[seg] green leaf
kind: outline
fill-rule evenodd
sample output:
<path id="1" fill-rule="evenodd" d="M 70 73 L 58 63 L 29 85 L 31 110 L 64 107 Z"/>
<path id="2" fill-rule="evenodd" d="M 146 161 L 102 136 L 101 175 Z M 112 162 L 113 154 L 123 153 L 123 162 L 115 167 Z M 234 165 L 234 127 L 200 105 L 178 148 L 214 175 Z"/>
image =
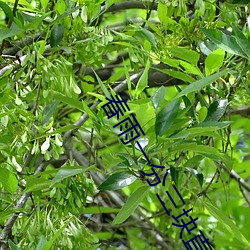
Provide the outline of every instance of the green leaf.
<path id="1" fill-rule="evenodd" d="M 51 183 L 51 186 L 55 184 L 56 183 L 60 182 L 66 178 L 71 177 L 69 176 L 73 176 L 86 171 L 86 168 L 81 167 L 77 166 L 77 167 L 70 166 L 66 166 L 66 167 L 60 169 L 54 178 Z"/>
<path id="2" fill-rule="evenodd" d="M 192 126 L 195 127 L 217 127 L 217 129 L 220 129 L 228 127 L 228 126 L 233 123 L 230 121 L 216 122 L 218 121 L 203 121 L 205 122 L 198 123 Z"/>
<path id="3" fill-rule="evenodd" d="M 156 48 L 157 46 L 155 39 L 155 35 L 151 32 L 150 31 L 139 26 L 140 29 L 139 32 L 137 30 L 136 34 L 140 33 L 140 37 L 141 36 L 143 40 L 145 40 L 149 41 L 153 48 Z"/>
<path id="4" fill-rule="evenodd" d="M 24 29 L 26 31 L 30 30 L 31 29 L 35 29 L 33 28 L 37 29 L 37 28 L 45 18 L 50 16 L 52 12 L 50 10 L 48 13 L 47 11 L 44 15 L 40 16 L 35 16 L 35 19 L 32 15 L 32 17 L 29 15 L 28 16 L 32 18 L 30 19 L 33 20 L 25 26 Z M 26 12 L 26 17 L 27 15 L 27 14 Z"/>
<path id="5" fill-rule="evenodd" d="M 94 70 L 95 77 L 96 75 L 97 80 L 101 87 L 106 97 L 110 99 L 111 97 L 111 96 L 108 90 L 105 85 L 100 78 L 96 73 Z"/>
<path id="6" fill-rule="evenodd" d="M 47 250 L 51 249 L 52 246 L 54 242 L 65 229 L 68 225 L 70 223 L 68 222 L 66 223 L 67 222 L 63 222 L 65 223 L 61 228 L 55 232 L 53 236 L 45 245 L 42 250 Z"/>
<path id="7" fill-rule="evenodd" d="M 42 190 L 49 188 L 51 184 L 51 180 L 46 179 L 41 177 L 33 176 L 26 178 L 26 187 L 24 191 L 25 192 L 37 191 Z"/>
<path id="8" fill-rule="evenodd" d="M 7 4 L 2 1 L 0 1 L 0 8 L 2 8 L 6 16 L 12 21 L 14 21 L 14 17 L 13 13 L 11 9 Z"/>
<path id="9" fill-rule="evenodd" d="M 187 74 L 182 72 L 171 69 L 162 69 L 156 68 L 156 70 L 166 74 L 173 77 L 181 80 L 184 81 L 191 83 L 191 82 L 195 81 L 195 79 Z"/>
<path id="10" fill-rule="evenodd" d="M 155 93 L 152 97 L 151 99 L 152 101 L 153 106 L 155 110 L 156 112 L 158 108 L 164 99 L 166 92 L 166 88 L 167 87 L 161 86 Z"/>
<path id="11" fill-rule="evenodd" d="M 150 66 L 150 60 L 148 60 L 145 68 L 144 71 L 141 76 L 138 82 L 135 90 L 134 97 L 137 98 L 143 90 L 147 87 L 148 83 L 148 73 Z"/>
<path id="12" fill-rule="evenodd" d="M 246 40 L 246 42 L 248 42 L 247 38 L 245 36 L 242 32 L 236 25 L 237 24 L 232 23 L 232 35 L 235 37 L 241 38 L 242 40 Z"/>
<path id="13" fill-rule="evenodd" d="M 133 175 L 127 173 L 121 172 L 113 174 L 106 179 L 98 188 L 100 190 L 117 190 L 129 185 L 134 182 L 137 178 Z"/>
<path id="14" fill-rule="evenodd" d="M 207 132 L 214 131 L 220 128 L 217 127 L 194 127 L 186 129 L 170 137 L 170 139 L 188 139 L 193 138 L 199 136 L 206 135 Z"/>
<path id="15" fill-rule="evenodd" d="M 162 2 L 159 2 L 158 4 L 157 11 L 158 17 L 161 23 L 166 24 L 167 24 L 168 18 L 167 14 L 168 12 L 166 4 Z"/>
<path id="16" fill-rule="evenodd" d="M 60 24 L 59 24 L 55 26 L 54 27 L 51 32 L 50 41 L 50 43 L 51 47 L 55 47 L 60 43 L 63 38 L 64 32 L 64 27 Z"/>
<path id="17" fill-rule="evenodd" d="M 155 128 L 156 132 L 156 136 L 161 136 L 167 132 L 167 131 L 171 126 L 174 122 L 178 113 L 179 108 L 179 104 L 178 99 L 176 99 L 174 100 L 164 108 L 162 109 L 156 117 Z"/>
<path id="18" fill-rule="evenodd" d="M 45 104 L 44 107 L 42 114 L 42 124 L 46 124 L 50 119 L 53 115 L 56 109 L 58 108 L 59 102 L 55 100 L 52 100 L 49 104 Z"/>
<path id="19" fill-rule="evenodd" d="M 172 147 L 171 152 L 171 153 L 178 152 L 186 150 L 196 152 L 215 161 L 223 161 L 231 170 L 232 165 L 232 161 L 230 157 L 229 157 L 225 154 L 221 153 L 215 148 L 210 146 L 204 145 L 197 145 L 197 144 L 193 142 L 191 143 L 187 143 L 177 144 Z"/>
<path id="20" fill-rule="evenodd" d="M 234 236 L 239 240 L 246 246 L 249 248 L 250 248 L 250 243 L 240 231 L 238 228 L 231 219 L 228 218 L 223 212 L 211 204 L 201 200 L 211 215 L 216 218 L 219 222 L 221 222 L 226 229 Z"/>
<path id="21" fill-rule="evenodd" d="M 40 1 L 43 8 L 46 9 L 49 2 L 49 0 L 42 0 Z"/>
<path id="22" fill-rule="evenodd" d="M 0 41 L 2 41 L 7 38 L 18 35 L 24 31 L 24 30 L 19 28 L 19 27 L 15 25 L 10 28 L 4 29 L 2 29 L 0 31 Z"/>
<path id="23" fill-rule="evenodd" d="M 202 186 L 204 181 L 204 177 L 202 173 L 193 168 L 185 167 L 185 169 L 193 175 L 195 176 L 199 183 L 202 188 Z"/>
<path id="24" fill-rule="evenodd" d="M 80 209 L 81 214 L 96 214 L 111 213 L 115 213 L 120 211 L 120 209 L 116 208 L 108 207 L 96 206 L 92 206 L 90 207 L 82 207 L 81 211 Z"/>
<path id="25" fill-rule="evenodd" d="M 143 199 L 147 194 L 150 188 L 150 187 L 145 185 L 139 188 L 129 197 L 127 201 L 121 209 L 117 215 L 114 219 L 112 223 L 113 224 L 120 224 L 126 220 L 134 211 L 138 206 Z"/>
<path id="26" fill-rule="evenodd" d="M 198 117 L 200 122 L 203 122 L 205 119 L 207 115 L 208 109 L 206 107 L 202 106 L 198 112 Z"/>
<path id="27" fill-rule="evenodd" d="M 187 73 L 197 75 L 201 77 L 203 77 L 203 75 L 197 66 L 193 66 L 193 65 L 187 62 L 180 60 L 179 61 L 179 65 L 183 67 L 184 68 L 184 72 Z"/>
<path id="28" fill-rule="evenodd" d="M 236 40 L 238 44 L 245 54 L 249 57 L 250 57 L 250 43 L 244 36 L 244 39 L 243 39 L 240 37 L 235 37 Z"/>
<path id="29" fill-rule="evenodd" d="M 216 101 L 209 106 L 208 111 L 207 118 L 206 116 L 205 122 L 210 121 L 219 121 L 220 119 L 224 114 L 226 110 L 228 104 L 228 100 L 226 99 L 221 99 L 223 100 Z"/>
<path id="30" fill-rule="evenodd" d="M 175 168 L 177 167 L 170 166 L 170 173 L 172 180 L 176 185 L 178 187 L 179 172 L 182 170 L 179 168 Z"/>
<path id="31" fill-rule="evenodd" d="M 191 63 L 192 65 L 196 66 L 198 62 L 200 55 L 198 52 L 188 49 L 179 47 L 171 47 L 173 48 L 168 48 L 169 51 L 172 52 L 175 57 L 179 58 Z"/>
<path id="32" fill-rule="evenodd" d="M 0 168 L 0 182 L 4 188 L 5 189 L 12 194 L 14 194 L 16 191 L 18 187 L 18 181 L 16 177 L 12 172 L 7 169 L 3 168 Z"/>
<path id="33" fill-rule="evenodd" d="M 225 51 L 221 49 L 218 49 L 209 54 L 205 61 L 205 72 L 207 76 L 210 75 L 220 69 L 220 68 L 223 64 L 224 61 Z"/>
<path id="34" fill-rule="evenodd" d="M 11 250 L 23 250 L 20 248 L 16 245 L 10 240 L 8 241 L 10 249 Z"/>
<path id="35" fill-rule="evenodd" d="M 201 32 L 202 32 L 213 42 L 220 48 L 232 54 L 238 55 L 242 57 L 246 57 L 246 55 L 241 48 L 237 42 L 236 38 L 232 36 L 229 36 L 225 34 L 221 31 L 216 29 L 208 29 L 200 28 Z"/>
<path id="36" fill-rule="evenodd" d="M 189 85 L 177 95 L 177 98 L 187 94 L 193 92 L 197 91 L 212 83 L 217 80 L 224 75 L 230 72 L 230 70 L 224 70 L 220 72 L 219 72 L 201 79 L 194 82 Z"/>
<path id="37" fill-rule="evenodd" d="M 48 242 L 45 236 L 43 235 L 41 235 L 37 246 L 36 249 L 37 250 L 43 250 L 43 248 L 46 244 Z"/>
<path id="38" fill-rule="evenodd" d="M 25 212 L 24 211 L 23 207 L 22 209 L 18 208 L 20 209 L 15 209 L 7 207 L 5 211 L 0 212 L 0 222 L 3 223 L 4 223 L 6 219 L 8 219 L 9 216 L 15 213 L 21 212 Z"/>
<path id="39" fill-rule="evenodd" d="M 69 105 L 70 106 L 79 110 L 83 112 L 85 112 L 85 111 L 81 102 L 77 100 L 61 94 L 56 92 L 54 92 L 53 97 L 58 100 Z"/>

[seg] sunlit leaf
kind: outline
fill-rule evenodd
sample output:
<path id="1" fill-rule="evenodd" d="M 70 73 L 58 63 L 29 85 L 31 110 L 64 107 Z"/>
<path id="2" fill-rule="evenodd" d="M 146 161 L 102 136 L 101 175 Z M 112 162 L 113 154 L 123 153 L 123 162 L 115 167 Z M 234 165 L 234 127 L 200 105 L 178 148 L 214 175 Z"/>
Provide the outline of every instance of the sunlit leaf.
<path id="1" fill-rule="evenodd" d="M 0 168 L 0 182 L 5 189 L 12 194 L 14 194 L 16 191 L 18 187 L 18 181 L 16 177 L 12 172 L 7 169 L 3 168 Z"/>
<path id="2" fill-rule="evenodd" d="M 205 61 L 205 69 L 206 75 L 210 75 L 220 69 L 220 68 L 223 64 L 225 53 L 222 49 L 218 49 L 209 54 Z"/>

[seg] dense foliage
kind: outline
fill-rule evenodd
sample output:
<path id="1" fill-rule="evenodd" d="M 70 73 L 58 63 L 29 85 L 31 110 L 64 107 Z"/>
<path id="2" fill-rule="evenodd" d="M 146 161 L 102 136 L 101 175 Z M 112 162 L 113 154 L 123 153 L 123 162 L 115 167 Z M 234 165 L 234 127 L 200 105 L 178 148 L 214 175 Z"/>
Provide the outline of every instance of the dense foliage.
<path id="1" fill-rule="evenodd" d="M 250 249 L 250 222 L 249 218 L 250 192 L 249 148 L 250 144 L 249 70 L 250 44 L 250 21 L 248 1 L 184 0 L 155 1 L 78 0 L 9 0 L 0 2 L 0 106 L 0 139 L 0 249 L 41 249 L 184 249 L 180 234 L 180 228 L 172 225 L 173 218 L 167 215 L 156 194 L 160 196 L 175 217 L 192 207 L 191 217 L 198 218 L 198 229 L 183 233 L 183 239 L 187 241 L 201 230 L 215 250 Z M 118 92 L 127 99 L 130 110 L 124 117 L 134 114 L 145 134 L 138 139 L 146 154 L 154 164 L 164 166 L 169 173 L 165 185 L 149 186 L 141 171 L 151 173 L 151 167 L 134 141 L 126 145 L 122 143 L 114 126 L 118 121 L 116 117 L 108 119 L 101 106 L 108 102 L 105 98 Z M 180 203 L 172 184 L 177 187 L 186 204 Z M 166 191 L 172 195 L 177 203 L 177 209 L 170 203 Z M 155 169 L 161 180 L 165 173 L 162 169 Z M 150 177 L 152 183 L 156 180 Z"/>

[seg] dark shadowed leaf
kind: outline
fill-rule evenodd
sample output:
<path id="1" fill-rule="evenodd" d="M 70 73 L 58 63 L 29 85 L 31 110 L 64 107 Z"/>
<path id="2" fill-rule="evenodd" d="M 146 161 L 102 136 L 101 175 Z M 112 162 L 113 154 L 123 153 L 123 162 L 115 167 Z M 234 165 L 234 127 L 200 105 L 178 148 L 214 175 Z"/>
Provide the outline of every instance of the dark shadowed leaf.
<path id="1" fill-rule="evenodd" d="M 204 122 L 213 121 L 217 122 L 222 117 L 226 110 L 228 104 L 228 100 L 226 99 L 221 99 L 223 100 L 216 101 L 210 105 L 208 109 L 208 113 L 206 118 Z"/>
<path id="2" fill-rule="evenodd" d="M 120 173 L 116 173 L 108 177 L 98 188 L 100 190 L 117 190 L 129 185 L 135 181 L 136 179 L 137 178 L 133 175 L 126 173 L 122 172 Z"/>
<path id="3" fill-rule="evenodd" d="M 63 37 L 64 33 L 64 29 L 62 25 L 60 24 L 57 25 L 52 29 L 50 39 L 50 43 L 51 47 L 56 47 L 61 41 Z"/>
<path id="4" fill-rule="evenodd" d="M 178 99 L 175 99 L 159 112 L 159 113 L 156 117 L 156 121 L 155 126 L 156 134 L 157 136 L 161 136 L 167 132 L 167 131 L 171 126 L 174 122 L 178 112 L 179 108 L 179 104 Z"/>
<path id="5" fill-rule="evenodd" d="M 181 171 L 181 168 L 177 168 L 177 167 L 170 166 L 170 172 L 172 180 L 176 185 L 178 187 L 179 172 Z"/>

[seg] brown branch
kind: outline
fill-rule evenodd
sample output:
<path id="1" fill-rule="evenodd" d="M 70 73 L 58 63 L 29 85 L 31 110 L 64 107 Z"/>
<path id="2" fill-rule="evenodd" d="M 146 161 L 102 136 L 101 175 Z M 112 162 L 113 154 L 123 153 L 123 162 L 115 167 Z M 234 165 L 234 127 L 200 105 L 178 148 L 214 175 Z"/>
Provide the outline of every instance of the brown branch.
<path id="1" fill-rule="evenodd" d="M 6 66 L 0 70 L 0 77 L 4 75 L 7 71 L 12 70 L 18 69 L 21 65 L 20 66 L 20 62 L 23 62 L 27 56 L 28 55 L 25 55 L 19 58 L 19 59 L 14 61 L 13 63 Z M 45 48 L 45 52 L 49 52 L 51 48 L 50 45 L 46 45 Z"/>
<path id="2" fill-rule="evenodd" d="M 24 39 L 20 41 L 14 43 L 13 46 L 14 47 L 7 48 L 3 50 L 3 55 L 15 55 L 15 54 L 26 46 L 30 45 L 34 42 L 38 40 L 39 40 L 44 37 L 45 33 L 46 32 L 41 32 L 37 33 L 32 36 L 28 36 Z"/>
<path id="3" fill-rule="evenodd" d="M 143 23 L 141 27 L 144 28 L 146 24 L 146 21 L 150 20 L 149 19 L 152 11 L 152 9 L 155 3 L 155 0 L 153 0 L 150 7 L 149 11 L 147 13 L 146 19 L 147 20 L 143 22 Z"/>
<path id="4" fill-rule="evenodd" d="M 218 164 L 220 168 L 221 168 L 227 172 L 230 176 L 232 179 L 236 180 L 239 184 L 240 185 L 246 190 L 249 192 L 250 192 L 250 186 L 237 174 L 234 170 L 230 170 L 223 164 L 225 163 L 220 163 L 222 164 Z"/>

